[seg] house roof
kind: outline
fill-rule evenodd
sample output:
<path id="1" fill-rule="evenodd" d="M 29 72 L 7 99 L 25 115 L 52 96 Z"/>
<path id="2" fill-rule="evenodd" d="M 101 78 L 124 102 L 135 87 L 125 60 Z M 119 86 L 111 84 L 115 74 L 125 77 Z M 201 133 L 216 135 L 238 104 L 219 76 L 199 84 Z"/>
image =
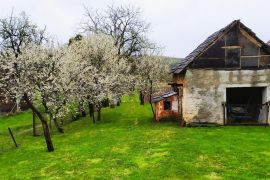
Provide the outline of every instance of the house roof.
<path id="1" fill-rule="evenodd" d="M 268 45 L 256 36 L 256 34 L 250 29 L 240 22 L 240 20 L 235 20 L 225 27 L 214 33 L 210 36 L 193 51 L 178 64 L 171 69 L 171 73 L 178 74 L 185 70 L 191 62 L 196 59 L 212 45 L 219 39 L 225 35 L 228 32 L 235 26 L 238 25 L 243 29 L 252 37 L 261 44 L 262 44 L 262 48 L 264 48 L 268 50 L 270 53 L 270 49 Z"/>
<path id="2" fill-rule="evenodd" d="M 158 102 L 163 100 L 167 98 L 172 96 L 177 95 L 177 93 L 173 91 L 168 91 L 170 92 L 167 92 L 159 96 L 156 96 L 152 98 L 153 103 L 154 102 Z"/>

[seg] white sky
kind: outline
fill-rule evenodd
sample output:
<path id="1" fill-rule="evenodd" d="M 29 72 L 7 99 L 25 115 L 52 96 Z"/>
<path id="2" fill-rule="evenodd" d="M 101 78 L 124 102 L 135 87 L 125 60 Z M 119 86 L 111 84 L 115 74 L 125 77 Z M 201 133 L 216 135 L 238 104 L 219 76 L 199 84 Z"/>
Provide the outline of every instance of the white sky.
<path id="1" fill-rule="evenodd" d="M 0 18 L 8 17 L 13 7 L 16 14 L 24 10 L 30 16 L 32 21 L 42 27 L 46 24 L 48 32 L 58 38 L 61 43 L 66 43 L 70 37 L 74 35 L 77 31 L 78 25 L 83 17 L 84 11 L 83 4 L 90 8 L 102 10 L 112 3 L 116 5 L 123 4 L 130 4 L 142 9 L 144 18 L 151 23 L 151 32 L 149 36 L 151 40 L 164 47 L 164 55 L 178 57 L 184 57 L 195 48 L 206 38 L 214 32 L 225 26 L 235 19 L 239 19 L 250 28 L 264 41 L 270 40 L 270 14 L 269 10 L 270 4 L 270 0 L 181 0 L 0 0 Z"/>

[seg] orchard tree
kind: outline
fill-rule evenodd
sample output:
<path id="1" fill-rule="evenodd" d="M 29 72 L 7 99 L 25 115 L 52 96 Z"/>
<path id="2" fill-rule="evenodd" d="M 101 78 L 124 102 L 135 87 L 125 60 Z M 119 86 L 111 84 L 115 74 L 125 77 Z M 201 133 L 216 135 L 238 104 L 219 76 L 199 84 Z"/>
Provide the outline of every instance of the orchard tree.
<path id="1" fill-rule="evenodd" d="M 89 111 L 93 119 L 93 122 L 95 122 L 94 113 L 93 115 L 94 107 L 98 113 L 98 120 L 100 120 L 100 114 L 102 106 L 102 102 L 106 99 L 112 99 L 116 97 L 120 96 L 125 92 L 128 86 L 129 82 L 129 77 L 128 73 L 130 69 L 126 61 L 122 58 L 118 56 L 116 47 L 114 45 L 112 38 L 103 34 L 96 34 L 94 35 L 90 35 L 85 37 L 81 40 L 73 43 L 69 46 L 71 55 L 70 60 L 71 65 L 68 66 L 76 68 L 70 74 L 77 77 L 76 81 L 73 82 L 74 86 L 79 88 L 73 91 L 76 92 L 76 96 L 79 100 L 83 100 L 88 103 Z M 75 73 L 75 75 L 71 74 Z"/>
<path id="2" fill-rule="evenodd" d="M 53 48 L 46 47 L 39 45 L 29 45 L 23 48 L 19 56 L 16 56 L 12 51 L 8 50 L 2 53 L 1 58 L 0 66 L 2 71 L 4 72 L 4 76 L 0 77 L 0 89 L 4 90 L 6 98 L 12 98 L 18 101 L 22 99 L 26 102 L 29 107 L 37 116 L 40 120 L 43 128 L 43 133 L 46 141 L 48 152 L 54 151 L 54 149 L 46 117 L 40 111 L 33 103 L 36 100 L 40 102 L 44 103 L 49 107 L 52 102 L 54 98 L 53 93 L 60 89 L 57 80 L 58 75 L 54 68 L 59 68 L 61 63 L 60 60 L 62 55 L 54 52 Z"/>
<path id="3" fill-rule="evenodd" d="M 10 52 L 14 53 L 15 57 L 18 57 L 24 47 L 29 44 L 35 44 L 39 45 L 47 41 L 46 32 L 46 27 L 42 29 L 38 28 L 37 24 L 32 23 L 28 16 L 23 12 L 20 13 L 19 16 L 14 16 L 12 12 L 10 17 L 0 19 L 0 49 L 3 50 L 10 50 Z"/>
<path id="4" fill-rule="evenodd" d="M 52 119 L 58 132 L 63 133 L 64 131 L 60 126 L 58 122 L 58 117 L 62 117 L 63 115 L 60 110 L 65 105 L 68 100 L 68 94 L 70 89 L 67 84 L 68 80 L 65 76 L 63 76 L 65 70 L 62 67 L 65 60 L 64 58 L 66 54 L 65 48 L 54 47 L 52 44 L 49 48 L 43 48 L 40 46 L 36 46 L 35 52 L 39 54 L 37 65 L 34 67 L 33 71 L 39 73 L 34 76 L 36 84 L 36 90 L 41 97 L 41 103 L 43 106 L 46 113 L 49 114 L 50 120 L 50 125 L 51 123 Z M 39 76 L 40 73 L 43 76 Z"/>
<path id="5" fill-rule="evenodd" d="M 111 37 L 117 50 L 118 56 L 123 57 L 129 62 L 130 67 L 130 74 L 134 76 L 137 68 L 138 68 L 136 61 L 145 54 L 145 51 L 154 51 L 160 49 L 157 45 L 149 40 L 147 36 L 148 36 L 150 28 L 150 24 L 143 19 L 141 10 L 132 6 L 118 6 L 110 5 L 106 10 L 102 12 L 98 12 L 97 10 L 89 9 L 85 7 L 85 18 L 81 26 L 83 32 L 92 34 L 96 34 L 101 33 Z M 141 99 L 144 98 L 145 92 L 140 91 Z M 122 96 L 115 98 L 120 100 Z M 135 81 L 131 83 L 135 85 Z M 134 87 L 130 88 L 134 90 Z M 119 101 L 116 102 L 119 104 Z"/>
<path id="6" fill-rule="evenodd" d="M 155 120 L 156 119 L 152 103 L 152 99 L 153 89 L 155 87 L 157 87 L 165 80 L 169 73 L 169 67 L 163 57 L 157 54 L 145 54 L 145 55 L 136 60 L 137 66 L 136 76 L 137 78 L 137 85 L 140 91 L 140 94 L 149 94 L 149 100 L 153 114 Z M 145 100 L 141 98 L 141 102 Z"/>
<path id="7" fill-rule="evenodd" d="M 0 51 L 8 51 L 13 54 L 16 58 L 21 54 L 23 49 L 29 44 L 33 44 L 40 45 L 47 41 L 48 39 L 46 33 L 46 28 L 40 29 L 36 24 L 32 23 L 29 17 L 24 13 L 26 12 L 21 12 L 18 16 L 14 16 L 13 11 L 12 12 L 10 16 L 11 17 L 0 19 Z M 34 112 L 33 115 L 33 126 L 35 129 L 34 116 Z M 17 105 L 17 111 L 19 108 L 19 102 L 15 105 Z M 12 99 L 12 103 L 16 101 L 16 99 Z M 15 62 L 14 67 L 18 64 Z M 34 134 L 35 136 L 35 132 L 34 130 Z"/>
<path id="8" fill-rule="evenodd" d="M 97 12 L 99 11 L 89 9 L 85 7 L 85 16 L 84 21 L 81 25 L 82 30 L 87 33 L 95 34 L 99 34 L 101 33 L 111 37 L 116 48 L 118 55 L 125 58 L 132 59 L 141 55 L 144 49 L 149 48 L 155 48 L 153 44 L 149 40 L 147 37 L 149 30 L 150 24 L 143 19 L 141 10 L 132 6 L 115 6 L 111 5 L 113 6 L 108 6 L 107 10 L 103 12 Z"/>

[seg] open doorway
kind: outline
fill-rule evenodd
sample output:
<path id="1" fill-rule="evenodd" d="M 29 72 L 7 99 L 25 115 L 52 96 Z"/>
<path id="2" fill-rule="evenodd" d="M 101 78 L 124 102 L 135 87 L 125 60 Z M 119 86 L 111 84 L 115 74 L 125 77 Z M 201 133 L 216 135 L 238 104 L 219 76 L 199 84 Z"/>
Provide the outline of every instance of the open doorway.
<path id="1" fill-rule="evenodd" d="M 227 118 L 227 124 L 255 124 L 260 122 L 261 111 L 263 102 L 264 94 L 263 96 L 264 90 L 267 88 L 263 87 L 242 87 L 240 88 L 227 88 L 226 91 L 226 96 Z"/>

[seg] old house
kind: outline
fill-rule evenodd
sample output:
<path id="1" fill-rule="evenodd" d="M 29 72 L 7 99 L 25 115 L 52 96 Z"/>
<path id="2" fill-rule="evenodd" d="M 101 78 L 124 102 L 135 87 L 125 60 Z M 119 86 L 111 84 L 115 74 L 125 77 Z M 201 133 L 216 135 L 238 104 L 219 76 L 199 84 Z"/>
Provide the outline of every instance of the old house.
<path id="1" fill-rule="evenodd" d="M 178 94 L 178 106 L 179 116 L 187 123 L 200 122 L 207 123 L 230 124 L 269 124 L 270 77 L 270 49 L 268 45 L 257 37 L 255 33 L 238 20 L 235 21 L 211 35 L 182 61 L 172 69 L 173 81 L 171 84 Z"/>

